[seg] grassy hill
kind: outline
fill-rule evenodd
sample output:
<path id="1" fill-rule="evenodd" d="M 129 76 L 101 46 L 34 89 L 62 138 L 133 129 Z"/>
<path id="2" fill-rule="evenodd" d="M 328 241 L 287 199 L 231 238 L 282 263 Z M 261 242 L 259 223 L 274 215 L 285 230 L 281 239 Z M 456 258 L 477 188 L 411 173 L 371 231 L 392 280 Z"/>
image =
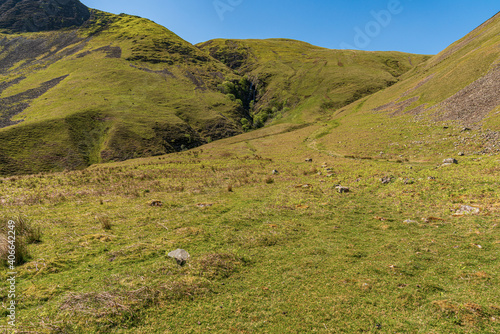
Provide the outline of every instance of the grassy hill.
<path id="1" fill-rule="evenodd" d="M 337 126 L 334 131 L 322 133 L 322 139 L 310 138 L 320 147 L 332 153 L 386 158 L 415 160 L 432 158 L 437 153 L 447 155 L 486 153 L 497 153 L 500 137 L 498 133 L 499 128 L 500 82 L 500 14 L 497 14 L 472 32 L 437 55 L 404 74 L 401 81 L 394 85 L 337 111 L 331 115 L 332 121 L 328 124 Z"/>
<path id="2" fill-rule="evenodd" d="M 279 120 L 283 118 L 295 122 L 310 122 L 357 100 L 399 82 L 399 77 L 430 57 L 429 56 L 408 54 L 397 52 L 372 52 L 341 50 L 332 50 L 314 46 L 304 42 L 284 39 L 252 40 L 228 40 L 218 39 L 199 44 L 199 48 L 208 52 L 214 57 L 247 78 L 256 90 L 254 97 L 255 103 L 251 111 L 257 123 L 263 123 L 270 118 Z"/>
<path id="3" fill-rule="evenodd" d="M 82 168 L 93 163 L 122 160 L 142 156 L 163 154 L 193 147 L 214 140 L 241 133 L 240 120 L 246 113 L 238 104 L 216 90 L 218 84 L 235 77 L 231 70 L 166 29 L 146 19 L 125 15 L 113 15 L 93 10 L 91 20 L 78 29 L 30 33 L 2 34 L 0 61 L 0 103 L 2 107 L 0 117 L 0 173 L 4 175 L 42 171 Z"/>
<path id="4" fill-rule="evenodd" d="M 196 47 L 184 41 L 167 29 L 145 19 L 127 15 L 114 15 L 92 10 L 90 19 L 78 28 L 27 33 L 11 32 L 2 35 L 0 62 L 0 147 L 0 174 L 7 175 L 83 168 L 95 163 L 124 160 L 138 157 L 164 154 L 191 148 L 265 125 L 271 119 L 280 122 L 286 119 L 297 123 L 310 122 L 358 99 L 395 83 L 401 75 L 429 57 L 392 52 L 381 53 L 327 50 L 301 42 L 287 40 L 243 41 L 211 41 Z M 242 49 L 246 53 L 242 62 L 233 62 L 231 57 L 238 58 Z"/>

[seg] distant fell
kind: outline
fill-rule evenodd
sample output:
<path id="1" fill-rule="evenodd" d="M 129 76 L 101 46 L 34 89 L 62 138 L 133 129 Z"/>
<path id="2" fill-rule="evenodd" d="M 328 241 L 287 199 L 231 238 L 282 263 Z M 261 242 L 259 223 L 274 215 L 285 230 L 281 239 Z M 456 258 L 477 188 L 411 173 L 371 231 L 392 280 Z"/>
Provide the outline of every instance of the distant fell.
<path id="1" fill-rule="evenodd" d="M 287 39 L 245 40 L 216 39 L 196 45 L 201 49 L 247 78 L 257 90 L 252 112 L 256 123 L 269 123 L 268 119 L 286 118 L 297 122 L 311 122 L 353 102 L 397 83 L 403 74 L 429 58 L 429 56 L 395 52 L 374 52 L 343 50 L 335 50 L 318 47 L 305 42 Z"/>

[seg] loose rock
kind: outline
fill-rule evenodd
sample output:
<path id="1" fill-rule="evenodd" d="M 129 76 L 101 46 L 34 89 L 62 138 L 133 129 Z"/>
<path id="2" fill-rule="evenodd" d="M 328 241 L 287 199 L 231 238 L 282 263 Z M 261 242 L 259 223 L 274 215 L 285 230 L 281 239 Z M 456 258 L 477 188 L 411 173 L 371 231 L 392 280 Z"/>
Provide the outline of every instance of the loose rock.
<path id="1" fill-rule="evenodd" d="M 339 185 L 339 186 L 334 187 L 338 190 L 339 193 L 349 193 L 350 191 L 351 190 L 347 187 L 344 187 Z"/>
<path id="2" fill-rule="evenodd" d="M 392 178 L 388 176 L 381 178 L 380 180 L 382 184 L 389 184 L 392 180 Z"/>
<path id="3" fill-rule="evenodd" d="M 185 263 L 190 257 L 189 253 L 185 250 L 181 249 L 177 249 L 177 250 L 169 252 L 168 255 L 169 257 L 174 258 L 177 262 L 178 265 L 183 266 Z"/>
<path id="4" fill-rule="evenodd" d="M 456 159 L 452 158 L 447 158 L 449 159 L 444 159 L 443 162 L 443 164 L 458 164 L 458 161 Z"/>
<path id="5" fill-rule="evenodd" d="M 478 214 L 480 211 L 480 209 L 476 207 L 474 207 L 467 205 L 462 205 L 461 208 L 456 211 L 456 215 L 467 215 Z"/>

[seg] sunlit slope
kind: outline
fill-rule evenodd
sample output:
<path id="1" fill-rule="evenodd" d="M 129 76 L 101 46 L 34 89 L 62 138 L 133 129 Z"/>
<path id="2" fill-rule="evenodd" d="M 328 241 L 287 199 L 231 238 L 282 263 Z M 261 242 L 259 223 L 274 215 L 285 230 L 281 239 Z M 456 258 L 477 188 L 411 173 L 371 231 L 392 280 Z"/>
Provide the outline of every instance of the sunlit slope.
<path id="1" fill-rule="evenodd" d="M 247 40 L 229 40 L 218 39 L 197 45 L 203 50 L 206 50 L 215 58 L 248 77 L 257 88 L 255 114 L 264 113 L 271 117 L 284 118 L 309 122 L 324 114 L 329 113 L 354 101 L 392 85 L 399 81 L 400 76 L 428 58 L 428 56 L 393 52 L 372 52 L 324 49 L 304 42 L 285 39 Z"/>
<path id="2" fill-rule="evenodd" d="M 500 103 L 500 15 L 498 14 L 443 51 L 402 76 L 403 80 L 388 88 L 339 110 L 330 117 L 336 121 L 330 124 L 340 125 L 333 131 L 324 132 L 316 142 L 327 151 L 340 153 L 399 158 L 417 159 L 442 154 L 454 154 L 493 153 L 498 151 L 500 120 L 497 114 Z"/>
<path id="3" fill-rule="evenodd" d="M 234 77 L 231 70 L 166 29 L 148 20 L 128 15 L 112 15 L 94 10 L 91 19 L 79 30 L 72 30 L 2 35 L 0 45 L 0 174 L 22 173 L 84 167 L 93 163 L 167 153 L 197 146 L 206 142 L 240 133 L 240 120 L 245 111 L 240 106 L 216 90 L 218 84 Z"/>

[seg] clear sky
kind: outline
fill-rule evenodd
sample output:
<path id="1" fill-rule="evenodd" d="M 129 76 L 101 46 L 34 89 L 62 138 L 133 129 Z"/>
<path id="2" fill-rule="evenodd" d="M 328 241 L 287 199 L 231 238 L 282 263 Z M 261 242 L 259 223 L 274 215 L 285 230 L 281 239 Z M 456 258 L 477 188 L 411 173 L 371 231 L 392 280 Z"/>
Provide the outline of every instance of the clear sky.
<path id="1" fill-rule="evenodd" d="M 246 39 L 251 38 L 287 38 L 300 40 L 322 47 L 334 49 L 346 48 L 376 51 L 386 51 L 391 50 L 425 54 L 436 54 L 455 41 L 459 39 L 500 11 L 500 0 L 494 0 L 301 0 L 140 0 L 81 0 L 86 6 L 117 14 L 124 13 L 136 15 L 150 19 L 166 27 L 184 39 L 194 44 L 216 38 Z"/>

